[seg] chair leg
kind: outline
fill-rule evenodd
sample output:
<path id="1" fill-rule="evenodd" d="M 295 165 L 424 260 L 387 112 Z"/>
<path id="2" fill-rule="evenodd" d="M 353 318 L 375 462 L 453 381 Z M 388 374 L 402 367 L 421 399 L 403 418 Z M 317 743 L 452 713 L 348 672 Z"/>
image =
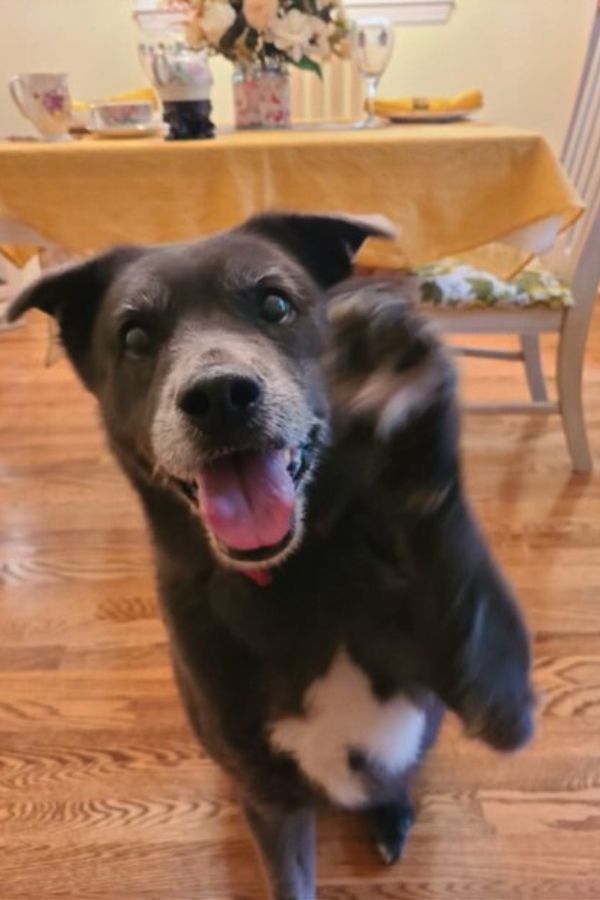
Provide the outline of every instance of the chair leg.
<path id="1" fill-rule="evenodd" d="M 548 398 L 547 390 L 541 362 L 539 334 L 522 334 L 520 338 L 521 350 L 523 354 L 526 376 L 531 397 L 534 402 L 547 402 Z"/>
<path id="2" fill-rule="evenodd" d="M 593 465 L 585 423 L 582 399 L 582 381 L 584 356 L 587 334 L 587 321 L 573 311 L 566 314 L 559 341 L 557 364 L 557 383 L 561 418 L 574 471 L 580 473 L 590 473 Z"/>

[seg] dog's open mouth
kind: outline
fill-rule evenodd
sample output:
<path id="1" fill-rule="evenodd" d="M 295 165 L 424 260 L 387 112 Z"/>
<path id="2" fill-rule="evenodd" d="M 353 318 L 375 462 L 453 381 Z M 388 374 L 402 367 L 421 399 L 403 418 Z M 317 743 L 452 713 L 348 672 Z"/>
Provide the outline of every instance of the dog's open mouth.
<path id="1" fill-rule="evenodd" d="M 297 527 L 297 511 L 298 489 L 312 463 L 316 441 L 316 433 L 312 433 L 305 445 L 296 447 L 237 450 L 224 452 L 214 456 L 197 472 L 193 481 L 178 482 L 179 486 L 196 507 L 220 554 L 233 563 L 258 566 L 267 565 L 281 557 L 293 542 Z"/>

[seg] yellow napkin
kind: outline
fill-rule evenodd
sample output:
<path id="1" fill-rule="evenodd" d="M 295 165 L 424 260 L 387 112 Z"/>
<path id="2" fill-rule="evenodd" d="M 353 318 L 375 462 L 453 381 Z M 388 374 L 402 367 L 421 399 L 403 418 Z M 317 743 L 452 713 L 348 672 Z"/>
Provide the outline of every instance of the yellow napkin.
<path id="1" fill-rule="evenodd" d="M 115 94 L 107 97 L 104 102 L 150 102 L 154 108 L 158 108 L 158 100 L 155 91 L 150 87 L 135 89 Z M 76 100 L 72 100 L 72 109 L 76 112 L 85 112 L 90 108 L 91 102 Z"/>
<path id="2" fill-rule="evenodd" d="M 373 106 L 374 112 L 381 116 L 400 115 L 404 113 L 421 112 L 449 112 L 466 109 L 471 110 L 480 108 L 483 104 L 483 96 L 480 90 L 473 89 L 450 97 L 411 97 L 387 98 L 375 99 Z"/>
<path id="3" fill-rule="evenodd" d="M 158 101 L 157 96 L 153 88 L 149 87 L 144 87 L 115 94 L 107 98 L 109 102 L 128 102 L 126 101 L 137 102 L 144 101 L 152 103 L 154 108 L 158 108 Z"/>

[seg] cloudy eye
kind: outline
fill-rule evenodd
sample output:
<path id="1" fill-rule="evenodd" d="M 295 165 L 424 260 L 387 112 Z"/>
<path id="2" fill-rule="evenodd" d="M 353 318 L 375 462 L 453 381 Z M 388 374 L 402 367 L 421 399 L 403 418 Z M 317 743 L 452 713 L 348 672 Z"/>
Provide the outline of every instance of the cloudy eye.
<path id="1" fill-rule="evenodd" d="M 295 314 L 295 310 L 291 302 L 282 296 L 277 294 L 265 294 L 261 301 L 260 310 L 262 318 L 266 321 L 272 324 L 283 324 L 291 321 Z"/>
<path id="2" fill-rule="evenodd" d="M 125 349 L 130 355 L 138 357 L 146 355 L 150 353 L 152 349 L 152 341 L 148 331 L 137 325 L 129 325 L 124 328 L 122 336 L 124 350 Z"/>

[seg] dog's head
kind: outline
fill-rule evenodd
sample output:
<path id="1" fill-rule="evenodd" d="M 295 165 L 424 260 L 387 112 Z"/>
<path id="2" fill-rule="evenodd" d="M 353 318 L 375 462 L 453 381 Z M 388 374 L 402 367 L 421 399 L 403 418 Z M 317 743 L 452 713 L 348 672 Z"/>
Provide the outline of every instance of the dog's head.
<path id="1" fill-rule="evenodd" d="M 65 349 L 84 384 L 97 396 L 111 444 L 126 467 L 146 479 L 160 479 L 198 512 L 217 556 L 231 567 L 268 566 L 281 561 L 301 539 L 305 491 L 327 434 L 328 416 L 321 363 L 321 348 L 325 319 L 323 291 L 350 275 L 352 257 L 368 236 L 392 236 L 390 224 L 377 218 L 272 214 L 257 216 L 240 227 L 199 242 L 150 248 L 122 247 L 73 266 L 51 272 L 29 288 L 13 303 L 8 315 L 12 320 L 34 306 L 56 317 Z"/>

